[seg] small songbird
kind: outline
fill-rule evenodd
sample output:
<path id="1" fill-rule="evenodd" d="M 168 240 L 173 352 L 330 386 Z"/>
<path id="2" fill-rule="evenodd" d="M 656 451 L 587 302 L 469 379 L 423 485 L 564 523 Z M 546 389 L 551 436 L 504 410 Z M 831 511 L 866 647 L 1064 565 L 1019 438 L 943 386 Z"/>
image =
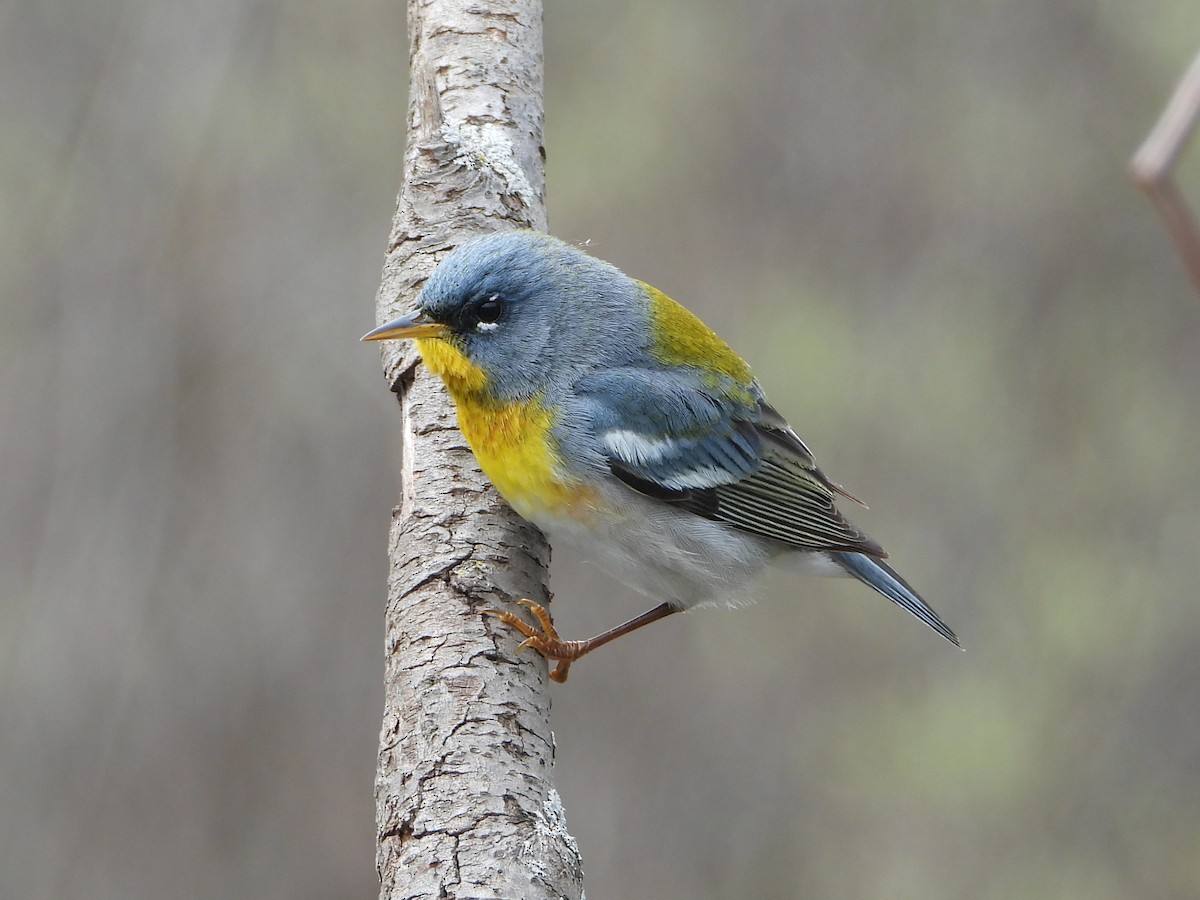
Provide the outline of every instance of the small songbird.
<path id="1" fill-rule="evenodd" d="M 660 291 L 558 239 L 532 230 L 488 234 L 465 241 L 440 264 L 419 294 L 416 311 L 372 330 L 362 340 L 415 339 L 426 367 L 442 378 L 456 406 L 459 424 L 481 467 L 513 509 L 556 540 L 579 544 L 626 583 L 662 603 L 642 615 L 586 641 L 562 640 L 543 606 L 523 599 L 541 626 L 536 629 L 511 611 L 487 610 L 524 635 L 524 644 L 557 663 L 551 677 L 565 682 L 571 663 L 605 643 L 677 611 L 706 604 L 735 603 L 749 582 L 775 559 L 791 561 L 810 573 L 854 576 L 920 619 L 957 646 L 955 634 L 888 563 L 883 548 L 848 521 L 834 505 L 837 496 L 862 503 L 821 471 L 808 447 L 768 401 L 746 362 L 693 314 Z"/>

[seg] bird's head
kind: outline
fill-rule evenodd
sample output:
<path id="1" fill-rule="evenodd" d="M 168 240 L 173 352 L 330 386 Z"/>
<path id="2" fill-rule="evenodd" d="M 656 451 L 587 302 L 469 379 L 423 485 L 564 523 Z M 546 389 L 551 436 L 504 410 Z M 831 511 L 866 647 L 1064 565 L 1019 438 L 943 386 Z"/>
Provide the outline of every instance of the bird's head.
<path id="1" fill-rule="evenodd" d="M 362 340 L 416 339 L 426 365 L 444 380 L 454 395 L 481 394 L 499 402 L 525 399 L 547 391 L 579 369 L 594 365 L 631 340 L 636 311 L 629 298 L 635 289 L 633 282 L 613 267 L 553 237 L 533 231 L 511 231 L 469 239 L 448 256 L 433 273 L 418 296 L 416 311 L 370 331 Z"/>

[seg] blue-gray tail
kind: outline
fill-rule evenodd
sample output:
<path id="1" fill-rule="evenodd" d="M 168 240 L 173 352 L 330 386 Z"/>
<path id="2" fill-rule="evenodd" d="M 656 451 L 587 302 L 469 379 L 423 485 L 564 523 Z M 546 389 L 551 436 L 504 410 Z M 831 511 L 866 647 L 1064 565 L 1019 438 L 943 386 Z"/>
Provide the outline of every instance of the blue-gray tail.
<path id="1" fill-rule="evenodd" d="M 847 552 L 834 552 L 830 554 L 834 561 L 852 575 L 911 613 L 955 645 L 961 647 L 957 636 L 921 598 L 901 576 L 885 563 L 880 560 L 861 553 Z"/>

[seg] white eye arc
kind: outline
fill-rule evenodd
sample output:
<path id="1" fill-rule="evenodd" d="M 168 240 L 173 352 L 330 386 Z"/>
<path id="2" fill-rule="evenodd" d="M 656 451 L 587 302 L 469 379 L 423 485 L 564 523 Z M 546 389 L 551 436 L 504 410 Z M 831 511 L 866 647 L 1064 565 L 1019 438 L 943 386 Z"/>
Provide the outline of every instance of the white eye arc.
<path id="1" fill-rule="evenodd" d="M 474 313 L 477 323 L 476 330 L 480 332 L 488 332 L 496 330 L 503 312 L 504 304 L 498 294 L 494 294 L 475 306 Z"/>

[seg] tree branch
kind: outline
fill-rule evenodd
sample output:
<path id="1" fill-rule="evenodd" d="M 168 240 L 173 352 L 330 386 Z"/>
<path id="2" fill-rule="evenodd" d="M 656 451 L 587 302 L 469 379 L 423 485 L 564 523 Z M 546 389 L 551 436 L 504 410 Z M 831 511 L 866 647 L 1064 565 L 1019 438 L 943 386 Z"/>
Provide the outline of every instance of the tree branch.
<path id="1" fill-rule="evenodd" d="M 540 533 L 509 510 L 480 472 L 454 423 L 453 410 L 439 382 L 418 366 L 414 350 L 406 343 L 382 345 L 385 372 L 401 403 L 404 432 L 401 505 L 393 512 L 386 632 L 386 691 L 376 790 L 378 835 L 377 862 L 383 900 L 423 897 L 581 897 L 582 866 L 551 779 L 554 754 L 546 663 L 535 654 L 515 655 L 516 636 L 479 610 L 518 596 L 546 599 L 545 572 L 550 552 Z M 545 227 L 542 133 L 542 6 L 535 0 L 409 0 L 410 74 L 409 127 L 404 174 L 377 300 L 381 321 L 407 309 L 441 256 L 468 235 L 510 227 Z"/>

